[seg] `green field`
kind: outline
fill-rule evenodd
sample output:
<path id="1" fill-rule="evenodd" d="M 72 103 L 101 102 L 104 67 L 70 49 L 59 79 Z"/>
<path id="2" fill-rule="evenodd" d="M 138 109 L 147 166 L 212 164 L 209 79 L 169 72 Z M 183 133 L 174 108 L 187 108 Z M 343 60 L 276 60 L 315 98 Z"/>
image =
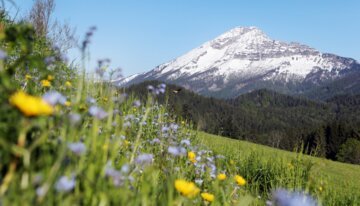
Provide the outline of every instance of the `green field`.
<path id="1" fill-rule="evenodd" d="M 265 161 L 272 160 L 288 162 L 295 158 L 299 157 L 298 153 L 286 151 L 252 143 L 209 134 L 203 132 L 199 132 L 198 135 L 202 144 L 207 146 L 216 153 L 231 157 L 235 160 L 239 160 L 243 157 L 255 152 L 257 154 Z M 300 155 L 301 158 L 311 161 L 313 165 L 311 169 L 311 177 L 315 180 L 322 180 L 330 187 L 337 190 L 348 191 L 357 191 L 360 197 L 360 166 L 338 162 L 306 155 Z"/>

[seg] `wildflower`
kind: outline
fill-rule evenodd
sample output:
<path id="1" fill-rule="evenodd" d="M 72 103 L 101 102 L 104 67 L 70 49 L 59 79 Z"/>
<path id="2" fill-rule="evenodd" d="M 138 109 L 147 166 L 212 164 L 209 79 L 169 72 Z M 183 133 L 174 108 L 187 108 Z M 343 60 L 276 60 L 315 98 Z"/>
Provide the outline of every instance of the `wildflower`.
<path id="1" fill-rule="evenodd" d="M 70 107 L 71 106 L 71 102 L 69 101 L 65 101 L 64 106 Z"/>
<path id="2" fill-rule="evenodd" d="M 209 202 L 213 202 L 215 197 L 214 196 L 213 194 L 205 192 L 206 193 L 201 193 L 201 197 L 206 201 Z"/>
<path id="3" fill-rule="evenodd" d="M 95 106 L 91 106 L 89 109 L 89 114 L 101 120 L 102 119 L 103 119 L 108 116 L 107 112 L 105 112 L 102 108 Z"/>
<path id="4" fill-rule="evenodd" d="M 51 56 L 50 57 L 46 57 L 44 60 L 44 61 L 46 65 L 50 65 L 54 63 L 55 61 L 55 57 Z"/>
<path id="5" fill-rule="evenodd" d="M 153 92 L 154 91 L 154 87 L 152 85 L 148 85 L 147 88 L 149 92 Z"/>
<path id="6" fill-rule="evenodd" d="M 65 176 L 61 176 L 63 177 L 60 177 L 58 181 L 57 181 L 55 185 L 55 189 L 59 192 L 67 192 L 72 190 L 75 186 L 75 177 L 73 176 L 70 178 Z"/>
<path id="7" fill-rule="evenodd" d="M 130 171 L 130 165 L 128 164 L 124 164 L 121 168 L 121 172 L 125 174 L 129 173 Z"/>
<path id="8" fill-rule="evenodd" d="M 190 146 L 190 140 L 186 139 L 183 140 L 179 143 L 182 144 L 183 144 L 187 146 Z"/>
<path id="9" fill-rule="evenodd" d="M 220 173 L 219 175 L 218 173 L 217 179 L 221 181 L 225 180 L 227 178 L 226 174 L 222 173 Z"/>
<path id="10" fill-rule="evenodd" d="M 272 201 L 275 205 L 282 206 L 314 206 L 318 205 L 316 201 L 310 196 L 303 193 L 297 192 L 290 192 L 283 189 L 279 189 L 274 192 L 273 191 Z"/>
<path id="11" fill-rule="evenodd" d="M 152 144 L 159 144 L 160 143 L 160 139 L 156 138 L 155 138 L 149 142 Z"/>
<path id="12" fill-rule="evenodd" d="M 45 79 L 41 81 L 42 88 L 43 87 L 51 87 L 51 82 L 48 80 Z"/>
<path id="13" fill-rule="evenodd" d="M 7 56 L 7 54 L 4 50 L 0 49 L 0 60 L 4 60 Z"/>
<path id="14" fill-rule="evenodd" d="M 11 104 L 15 106 L 23 113 L 27 116 L 28 116 L 49 115 L 53 113 L 54 111 L 53 107 L 44 100 L 41 98 L 29 95 L 22 91 L 18 91 L 9 98 L 10 105 Z"/>
<path id="15" fill-rule="evenodd" d="M 152 163 L 153 161 L 153 155 L 151 154 L 140 154 L 135 160 L 135 162 L 139 165 L 147 165 Z"/>
<path id="16" fill-rule="evenodd" d="M 170 125 L 170 129 L 174 131 L 175 132 L 178 130 L 179 126 L 177 124 L 173 123 L 171 124 Z"/>
<path id="17" fill-rule="evenodd" d="M 137 100 L 133 102 L 133 106 L 136 107 L 140 107 L 141 106 L 141 102 L 138 100 Z"/>
<path id="18" fill-rule="evenodd" d="M 68 145 L 68 149 L 70 150 L 77 155 L 81 155 L 82 154 L 86 151 L 86 147 L 84 143 L 80 142 L 77 142 L 73 143 L 69 143 Z"/>
<path id="19" fill-rule="evenodd" d="M 72 113 L 73 114 L 69 114 L 69 118 L 71 123 L 76 124 L 81 120 L 81 115 L 80 114 Z"/>
<path id="20" fill-rule="evenodd" d="M 72 86 L 71 82 L 70 81 L 66 81 L 65 84 L 66 87 L 71 88 Z"/>
<path id="21" fill-rule="evenodd" d="M 40 197 L 44 196 L 48 188 L 47 186 L 40 186 L 42 187 L 38 187 L 36 190 L 36 195 Z"/>
<path id="22" fill-rule="evenodd" d="M 48 81 L 50 81 L 54 80 L 54 76 L 50 75 L 48 75 L 47 78 Z"/>
<path id="23" fill-rule="evenodd" d="M 131 123 L 129 121 L 126 121 L 125 123 L 124 121 L 123 128 L 130 128 L 131 127 Z"/>
<path id="24" fill-rule="evenodd" d="M 175 181 L 175 186 L 176 190 L 182 194 L 184 196 L 190 198 L 195 197 L 200 191 L 200 190 L 193 182 L 189 182 L 181 179 L 179 179 Z"/>
<path id="25" fill-rule="evenodd" d="M 170 146 L 168 148 L 168 153 L 174 156 L 179 156 L 186 155 L 186 149 L 182 147 L 178 147 Z"/>
<path id="26" fill-rule="evenodd" d="M 188 157 L 190 161 L 190 162 L 195 163 L 196 161 L 196 154 L 194 152 L 190 151 L 189 153 L 188 151 Z"/>
<path id="27" fill-rule="evenodd" d="M 66 103 L 66 97 L 63 96 L 63 95 L 56 91 L 48 91 L 50 92 L 46 92 L 43 96 L 43 99 L 48 103 L 53 106 L 57 105 L 55 104 L 60 104 L 65 105 Z"/>
<path id="28" fill-rule="evenodd" d="M 95 104 L 96 102 L 96 100 L 95 99 L 91 97 L 87 97 L 86 100 L 87 103 L 91 104 Z"/>
<path id="29" fill-rule="evenodd" d="M 32 79 L 32 76 L 28 74 L 26 74 L 25 77 L 26 80 L 28 80 Z"/>
<path id="30" fill-rule="evenodd" d="M 195 179 L 195 183 L 201 186 L 202 185 L 203 181 L 202 179 Z"/>
<path id="31" fill-rule="evenodd" d="M 236 183 L 240 186 L 244 186 L 246 184 L 246 180 L 241 176 L 240 175 L 236 175 L 235 178 Z"/>
<path id="32" fill-rule="evenodd" d="M 164 89 L 166 88 L 166 84 L 163 83 L 158 86 L 158 87 Z"/>

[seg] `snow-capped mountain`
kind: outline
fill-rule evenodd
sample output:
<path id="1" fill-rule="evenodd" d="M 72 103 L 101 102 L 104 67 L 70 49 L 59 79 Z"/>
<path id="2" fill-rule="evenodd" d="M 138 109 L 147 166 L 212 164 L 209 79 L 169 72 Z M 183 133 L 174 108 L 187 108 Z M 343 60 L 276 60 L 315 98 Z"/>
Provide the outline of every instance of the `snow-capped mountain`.
<path id="1" fill-rule="evenodd" d="M 259 29 L 255 27 L 239 27 L 233 29 L 177 58 L 167 63 L 160 65 L 148 72 L 113 81 L 120 86 L 127 86 L 147 80 L 158 80 L 173 83 L 187 88 L 204 95 L 227 98 L 251 91 L 255 89 L 266 88 L 273 89 L 281 92 L 293 94 L 305 93 L 315 87 L 321 86 L 354 72 L 360 72 L 360 66 L 354 59 L 341 57 L 336 55 L 326 53 L 322 53 L 308 46 L 297 43 L 287 43 L 271 39 Z"/>

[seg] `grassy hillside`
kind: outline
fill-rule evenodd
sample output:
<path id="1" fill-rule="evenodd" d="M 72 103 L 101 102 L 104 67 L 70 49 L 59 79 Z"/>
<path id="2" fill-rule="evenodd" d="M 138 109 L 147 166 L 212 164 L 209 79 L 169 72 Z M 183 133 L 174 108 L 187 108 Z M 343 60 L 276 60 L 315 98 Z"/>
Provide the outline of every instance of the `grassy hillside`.
<path id="1" fill-rule="evenodd" d="M 274 164 L 281 162 L 279 161 L 289 162 L 293 159 L 299 157 L 311 161 L 312 165 L 311 172 L 311 176 L 314 181 L 322 181 L 330 187 L 338 190 L 351 192 L 356 191 L 360 197 L 360 179 L 355 177 L 360 177 L 360 166 L 358 165 L 347 164 L 306 155 L 301 155 L 296 153 L 277 149 L 244 141 L 236 140 L 224 137 L 208 134 L 203 132 L 199 132 L 198 135 L 202 144 L 207 146 L 216 153 L 228 156 L 236 160 L 240 160 L 252 153 L 256 153 L 263 161 L 275 160 Z"/>
<path id="2" fill-rule="evenodd" d="M 168 85 L 168 91 L 166 97 L 160 98 L 159 102 L 166 104 L 171 113 L 192 121 L 199 130 L 209 133 L 257 143 L 291 151 L 300 145 L 303 144 L 308 154 L 315 154 L 318 156 L 340 161 L 360 164 L 360 152 L 356 152 L 360 144 L 360 105 L 359 96 L 342 96 L 336 97 L 326 102 L 319 102 L 299 97 L 290 96 L 267 90 L 259 90 L 246 94 L 240 96 L 234 99 L 227 100 L 204 97 L 183 88 L 173 85 Z M 135 94 L 146 101 L 147 85 L 159 85 L 160 82 L 152 81 L 138 84 L 126 89 L 127 92 Z M 349 146 L 351 142 L 355 142 L 353 149 Z"/>

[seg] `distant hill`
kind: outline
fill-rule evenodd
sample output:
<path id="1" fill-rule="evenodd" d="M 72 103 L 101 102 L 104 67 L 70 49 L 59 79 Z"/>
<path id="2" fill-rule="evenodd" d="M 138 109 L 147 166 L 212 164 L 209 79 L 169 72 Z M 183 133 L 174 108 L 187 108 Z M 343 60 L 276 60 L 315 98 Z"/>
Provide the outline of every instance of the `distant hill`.
<path id="1" fill-rule="evenodd" d="M 183 118 L 193 121 L 198 129 L 211 133 L 230 137 L 236 139 L 246 140 L 283 149 L 292 150 L 302 144 L 306 148 L 308 153 L 315 153 L 319 156 L 327 157 L 333 159 L 337 159 L 337 154 L 344 143 L 350 138 L 354 138 L 360 141 L 360 95 L 356 96 L 347 95 L 335 97 L 326 102 L 318 102 L 301 97 L 294 97 L 263 89 L 254 91 L 240 96 L 234 99 L 229 99 L 223 100 L 210 97 L 204 97 L 186 89 L 175 85 L 167 85 L 167 97 L 159 95 L 157 100 L 171 109 L 172 113 Z M 145 101 L 147 92 L 147 85 L 153 85 L 155 86 L 161 83 L 156 81 L 150 81 L 134 85 L 126 89 L 127 93 L 141 94 L 140 98 Z"/>

